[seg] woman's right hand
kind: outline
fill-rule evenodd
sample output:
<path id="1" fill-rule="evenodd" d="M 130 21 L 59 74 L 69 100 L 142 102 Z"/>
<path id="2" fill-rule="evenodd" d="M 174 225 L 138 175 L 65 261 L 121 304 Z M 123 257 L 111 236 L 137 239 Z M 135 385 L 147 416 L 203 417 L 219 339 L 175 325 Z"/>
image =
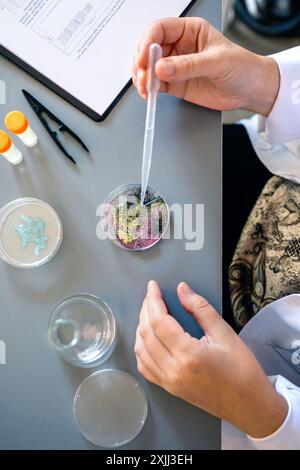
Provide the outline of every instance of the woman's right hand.
<path id="1" fill-rule="evenodd" d="M 147 58 L 149 45 L 155 42 L 161 45 L 163 49 L 163 58 L 157 63 L 156 72 L 161 81 L 161 91 L 169 94 L 206 107 L 219 110 L 228 110 L 243 108 L 267 116 L 272 109 L 278 93 L 280 82 L 280 74 L 278 66 L 274 59 L 255 54 L 235 44 L 226 38 L 205 20 L 201 18 L 165 18 L 152 23 L 146 31 L 139 45 L 134 62 L 133 75 L 133 81 L 139 93 L 143 98 L 147 98 L 146 82 L 147 68 Z"/>

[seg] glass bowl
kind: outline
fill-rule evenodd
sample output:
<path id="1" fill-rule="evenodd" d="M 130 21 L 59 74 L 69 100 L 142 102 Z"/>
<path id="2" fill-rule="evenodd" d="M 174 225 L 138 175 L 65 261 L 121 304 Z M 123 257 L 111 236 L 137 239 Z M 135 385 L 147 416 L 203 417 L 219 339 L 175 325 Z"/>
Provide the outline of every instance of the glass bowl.
<path id="1" fill-rule="evenodd" d="M 116 341 L 116 324 L 115 319 L 109 307 L 100 299 L 95 296 L 87 294 L 79 294 L 70 297 L 59 303 L 55 309 L 50 319 L 48 329 L 48 338 L 50 343 L 63 359 L 75 366 L 85 368 L 89 368 L 97 366 L 101 364 L 109 358 L 114 349 Z"/>
<path id="2" fill-rule="evenodd" d="M 128 184 L 119 187 L 110 193 L 106 199 L 104 205 L 104 216 L 103 223 L 109 239 L 117 246 L 129 251 L 144 251 L 153 247 L 162 239 L 168 229 L 170 217 L 169 208 L 165 199 L 154 189 L 148 186 L 143 207 L 140 203 L 141 189 L 141 184 Z"/>

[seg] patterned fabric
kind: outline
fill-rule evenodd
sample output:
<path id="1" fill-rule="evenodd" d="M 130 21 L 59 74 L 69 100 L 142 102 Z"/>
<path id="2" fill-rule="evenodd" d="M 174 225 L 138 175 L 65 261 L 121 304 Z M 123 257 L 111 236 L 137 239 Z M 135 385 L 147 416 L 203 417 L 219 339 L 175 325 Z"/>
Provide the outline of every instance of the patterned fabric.
<path id="1" fill-rule="evenodd" d="M 250 215 L 242 233 L 231 264 L 229 270 L 230 297 L 236 324 L 242 328 L 258 311 L 268 304 L 284 296 L 294 293 L 300 293 L 300 185 L 280 177 L 275 176 L 268 181 Z"/>

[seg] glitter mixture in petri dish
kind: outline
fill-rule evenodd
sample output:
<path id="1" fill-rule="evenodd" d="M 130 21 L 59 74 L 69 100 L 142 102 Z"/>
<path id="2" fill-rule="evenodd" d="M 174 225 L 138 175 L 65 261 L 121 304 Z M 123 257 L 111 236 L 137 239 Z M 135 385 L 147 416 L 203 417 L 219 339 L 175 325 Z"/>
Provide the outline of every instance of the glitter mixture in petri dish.
<path id="1" fill-rule="evenodd" d="M 140 185 L 127 185 L 117 189 L 107 198 L 106 205 L 106 213 L 110 239 L 125 249 L 133 251 L 140 251 L 145 250 L 153 246 L 160 241 L 165 233 L 169 223 L 169 210 L 166 202 L 160 194 L 150 188 L 147 189 L 144 205 L 141 205 L 140 197 L 141 195 L 141 189 Z"/>

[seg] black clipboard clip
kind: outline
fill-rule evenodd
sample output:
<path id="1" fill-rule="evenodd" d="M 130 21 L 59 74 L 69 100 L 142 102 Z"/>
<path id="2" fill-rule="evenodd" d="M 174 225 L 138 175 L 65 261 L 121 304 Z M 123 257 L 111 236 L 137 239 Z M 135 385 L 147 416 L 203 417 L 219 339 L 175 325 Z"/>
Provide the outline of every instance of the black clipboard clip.
<path id="1" fill-rule="evenodd" d="M 89 150 L 84 143 L 75 132 L 74 132 L 66 125 L 56 116 L 34 97 L 30 93 L 23 89 L 22 91 L 25 97 L 37 116 L 47 132 L 51 138 L 64 155 L 75 164 L 78 164 L 71 155 L 67 151 L 58 139 L 58 135 L 57 131 L 52 130 L 46 119 L 44 115 L 48 116 L 48 117 L 59 125 L 59 131 L 63 133 L 67 133 L 76 141 L 89 153 Z"/>

